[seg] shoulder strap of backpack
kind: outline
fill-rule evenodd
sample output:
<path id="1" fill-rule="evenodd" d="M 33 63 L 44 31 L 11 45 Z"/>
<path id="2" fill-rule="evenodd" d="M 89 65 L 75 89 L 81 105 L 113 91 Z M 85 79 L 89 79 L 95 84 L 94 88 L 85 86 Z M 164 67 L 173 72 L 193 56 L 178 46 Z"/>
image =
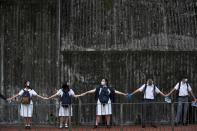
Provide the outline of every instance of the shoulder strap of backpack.
<path id="1" fill-rule="evenodd" d="M 156 97 L 156 86 L 154 84 L 153 94 L 154 92 L 154 100 Z"/>
<path id="2" fill-rule="evenodd" d="M 145 97 L 146 95 L 147 84 L 145 84 L 145 86 L 143 90 L 143 93 Z"/>
<path id="3" fill-rule="evenodd" d="M 187 83 L 186 82 L 188 94 L 189 96 L 189 88 L 188 90 L 189 84 Z"/>
<path id="4" fill-rule="evenodd" d="M 23 89 L 24 92 L 22 93 L 28 92 L 29 94 L 30 99 L 32 99 L 32 97 L 29 92 L 28 90 Z M 31 88 L 30 90 L 32 90 Z"/>
<path id="5" fill-rule="evenodd" d="M 143 91 L 145 93 L 147 86 L 147 84 L 145 84 Z"/>
<path id="6" fill-rule="evenodd" d="M 70 89 L 67 91 L 65 91 L 62 87 L 62 91 L 64 94 L 69 93 Z"/>
<path id="7" fill-rule="evenodd" d="M 96 89 L 95 94 L 95 100 L 98 100 L 100 88 L 102 87 L 98 86 Z"/>
<path id="8" fill-rule="evenodd" d="M 179 82 L 178 89 L 179 92 L 181 86 L 181 82 Z"/>
<path id="9" fill-rule="evenodd" d="M 101 92 L 103 88 L 104 87 L 99 86 L 101 87 L 98 89 L 98 94 L 99 96 Z"/>
<path id="10" fill-rule="evenodd" d="M 176 92 L 176 98 L 180 97 L 179 96 L 179 92 L 181 85 L 181 80 L 178 84 L 178 88 Z"/>
<path id="11" fill-rule="evenodd" d="M 22 93 L 28 92 L 30 91 L 23 89 L 24 92 Z"/>

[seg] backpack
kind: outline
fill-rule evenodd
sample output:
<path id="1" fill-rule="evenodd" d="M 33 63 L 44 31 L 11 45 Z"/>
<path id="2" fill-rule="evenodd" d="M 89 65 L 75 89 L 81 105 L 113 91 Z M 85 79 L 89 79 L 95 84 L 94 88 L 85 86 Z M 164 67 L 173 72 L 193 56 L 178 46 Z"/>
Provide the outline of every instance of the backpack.
<path id="1" fill-rule="evenodd" d="M 112 103 L 116 102 L 115 101 L 115 89 L 111 87 L 106 87 L 110 90 L 110 94 L 108 95 Z M 96 102 L 99 98 L 100 101 L 99 97 L 100 95 L 100 89 L 102 89 L 102 86 L 98 86 L 96 89 L 95 94 L 95 98 Z M 108 91 L 108 93 L 109 93 L 109 92 Z M 108 102 L 108 101 L 107 100 L 107 102 Z"/>
<path id="2" fill-rule="evenodd" d="M 178 88 L 176 92 L 176 97 L 178 100 L 180 88 L 181 84 L 181 82 L 179 82 Z M 188 89 L 188 85 L 189 87 L 188 83 L 186 83 L 187 87 L 187 90 L 189 93 Z"/>
<path id="3" fill-rule="evenodd" d="M 62 88 L 63 94 L 60 99 L 60 100 L 62 103 L 61 102 L 62 106 L 62 107 L 67 108 L 68 108 L 71 103 L 71 96 L 69 95 L 69 91 L 71 90 L 66 91 L 63 89 Z"/>
<path id="4" fill-rule="evenodd" d="M 143 92 L 143 100 L 145 95 L 146 96 L 145 92 L 146 94 L 147 84 L 145 84 L 145 86 L 142 92 Z M 154 84 L 153 90 L 154 96 L 153 94 L 155 100 L 156 96 L 156 86 Z"/>
<path id="5" fill-rule="evenodd" d="M 28 90 L 24 90 L 23 88 L 24 93 L 22 94 L 21 103 L 24 104 L 30 104 L 31 98 L 30 94 Z"/>
<path id="6" fill-rule="evenodd" d="M 109 91 L 109 87 L 105 87 L 99 86 L 101 87 L 96 88 L 96 93 L 95 97 L 97 101 L 99 98 L 99 101 L 103 104 L 107 104 L 110 98 L 110 95 L 108 89 Z"/>

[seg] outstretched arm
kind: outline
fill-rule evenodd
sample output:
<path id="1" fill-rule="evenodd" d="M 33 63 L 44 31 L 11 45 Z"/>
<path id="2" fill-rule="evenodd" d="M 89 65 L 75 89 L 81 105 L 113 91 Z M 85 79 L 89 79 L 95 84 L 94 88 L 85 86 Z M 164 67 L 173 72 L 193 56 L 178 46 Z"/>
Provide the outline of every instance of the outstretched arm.
<path id="1" fill-rule="evenodd" d="M 117 94 L 126 96 L 127 94 L 124 93 L 119 91 L 115 90 L 116 95 Z"/>
<path id="2" fill-rule="evenodd" d="M 47 97 L 43 97 L 43 96 L 38 95 L 36 96 L 45 100 L 49 99 Z"/>
<path id="3" fill-rule="evenodd" d="M 74 98 L 77 98 L 81 96 L 82 95 L 73 95 Z"/>
<path id="4" fill-rule="evenodd" d="M 158 93 L 164 97 L 168 96 L 166 95 L 162 92 L 161 91 Z"/>
<path id="5" fill-rule="evenodd" d="M 168 96 L 173 93 L 176 89 L 174 88 L 165 96 Z"/>
<path id="6" fill-rule="evenodd" d="M 20 95 L 18 94 L 15 95 L 7 99 L 9 101 L 10 101 Z"/>
<path id="7" fill-rule="evenodd" d="M 90 94 L 95 92 L 97 90 L 95 89 L 91 90 L 90 90 L 86 92 L 79 95 L 76 96 L 85 96 L 86 94 Z"/>
<path id="8" fill-rule="evenodd" d="M 140 92 L 140 88 L 136 89 L 133 93 L 130 93 L 133 95 L 139 92 Z"/>
<path id="9" fill-rule="evenodd" d="M 53 98 L 57 96 L 57 94 L 55 94 L 49 97 L 47 98 L 49 99 Z"/>

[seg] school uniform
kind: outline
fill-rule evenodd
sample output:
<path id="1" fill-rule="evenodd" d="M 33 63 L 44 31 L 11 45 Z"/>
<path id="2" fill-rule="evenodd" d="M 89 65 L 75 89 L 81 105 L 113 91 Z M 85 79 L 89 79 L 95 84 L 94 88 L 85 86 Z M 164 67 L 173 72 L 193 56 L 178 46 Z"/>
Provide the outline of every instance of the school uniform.
<path id="1" fill-rule="evenodd" d="M 20 115 L 23 117 L 32 117 L 33 111 L 33 102 L 31 98 L 30 103 L 31 104 L 22 104 L 21 102 L 20 111 Z M 32 99 L 32 96 L 37 96 L 38 95 L 33 89 L 29 89 L 25 88 L 26 89 L 22 89 L 19 93 L 19 96 L 22 96 L 24 92 L 24 90 L 27 91 L 29 91 L 30 96 Z"/>
<path id="2" fill-rule="evenodd" d="M 189 105 L 188 103 L 189 91 L 192 91 L 191 86 L 187 83 L 180 82 L 179 84 L 178 82 L 174 88 L 177 91 L 179 88 L 178 101 L 177 110 L 176 121 L 175 119 L 176 123 L 179 123 L 181 120 L 183 114 L 183 122 L 185 125 L 186 123 L 187 117 L 187 113 Z M 183 110 L 183 113 L 182 112 Z"/>
<path id="3" fill-rule="evenodd" d="M 96 110 L 96 115 L 111 115 L 112 113 L 112 104 L 111 106 L 112 101 L 109 96 L 109 99 L 107 103 L 106 104 L 102 104 L 99 99 L 98 97 Z M 108 87 L 102 87 L 101 89 L 100 87 L 99 94 L 100 94 L 102 89 L 102 88 L 106 88 Z M 111 93 L 110 89 L 108 89 L 109 95 Z"/>
<path id="4" fill-rule="evenodd" d="M 60 100 L 59 114 L 59 116 L 72 116 L 73 115 L 72 110 L 72 105 L 68 105 L 70 106 L 66 108 L 62 106 L 62 102 Z M 63 96 L 63 90 L 61 89 L 55 94 L 61 97 Z M 75 95 L 74 91 L 71 89 L 70 88 L 69 92 L 68 92 L 70 97 Z"/>
<path id="5" fill-rule="evenodd" d="M 145 85 L 142 85 L 139 89 L 140 92 L 144 92 L 143 98 L 142 113 L 142 123 L 143 127 L 146 123 L 150 122 L 148 123 L 154 124 L 155 122 L 155 104 L 151 102 L 155 102 L 155 95 L 161 92 L 160 91 L 155 85 L 149 85 L 143 84 Z M 146 86 L 146 90 L 145 88 Z"/>

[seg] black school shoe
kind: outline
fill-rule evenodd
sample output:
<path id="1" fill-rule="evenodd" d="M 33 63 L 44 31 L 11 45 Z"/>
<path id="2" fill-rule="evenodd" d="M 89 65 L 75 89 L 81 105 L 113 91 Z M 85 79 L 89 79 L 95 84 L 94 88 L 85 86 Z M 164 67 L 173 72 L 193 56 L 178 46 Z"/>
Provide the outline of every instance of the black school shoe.
<path id="1" fill-rule="evenodd" d="M 187 123 L 183 123 L 183 126 L 188 126 L 188 124 Z"/>
<path id="2" fill-rule="evenodd" d="M 94 129 L 98 128 L 98 125 L 96 125 L 92 128 Z"/>
<path id="3" fill-rule="evenodd" d="M 174 125 L 177 126 L 181 125 L 181 123 L 179 122 L 177 123 L 176 121 Z"/>
<path id="4" fill-rule="evenodd" d="M 25 126 L 25 129 L 31 129 L 31 126 Z"/>
<path id="5" fill-rule="evenodd" d="M 154 128 L 158 128 L 157 127 L 155 124 L 152 124 L 150 125 Z"/>

